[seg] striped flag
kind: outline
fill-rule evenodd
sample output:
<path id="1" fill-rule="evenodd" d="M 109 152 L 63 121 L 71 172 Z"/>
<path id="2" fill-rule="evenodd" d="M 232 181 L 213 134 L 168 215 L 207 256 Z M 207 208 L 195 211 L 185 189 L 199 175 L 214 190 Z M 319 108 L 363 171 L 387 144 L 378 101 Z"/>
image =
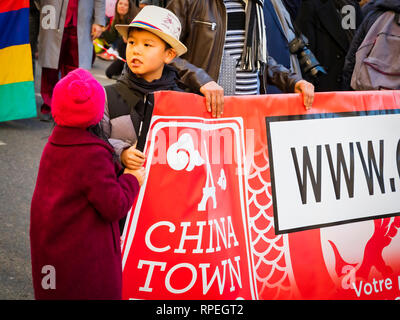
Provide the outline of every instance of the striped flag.
<path id="1" fill-rule="evenodd" d="M 4 121 L 35 117 L 36 115 L 36 104 L 35 99 L 33 75 L 31 51 L 29 40 L 29 0 L 1 0 L 0 3 L 0 104 L 0 122 Z"/>

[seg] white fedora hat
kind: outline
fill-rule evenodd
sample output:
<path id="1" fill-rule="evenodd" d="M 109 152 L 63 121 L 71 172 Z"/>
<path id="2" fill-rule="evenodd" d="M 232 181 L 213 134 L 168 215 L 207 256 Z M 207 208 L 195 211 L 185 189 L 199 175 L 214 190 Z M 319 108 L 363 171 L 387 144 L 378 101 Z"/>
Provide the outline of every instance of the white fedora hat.
<path id="1" fill-rule="evenodd" d="M 165 41 L 173 48 L 177 51 L 177 56 L 184 54 L 187 50 L 186 46 L 179 41 L 181 30 L 181 24 L 178 18 L 169 10 L 158 6 L 148 5 L 143 8 L 136 16 L 129 25 L 116 25 L 115 27 L 120 34 L 127 39 L 128 37 L 128 29 L 131 27 L 141 28 L 153 33 Z"/>

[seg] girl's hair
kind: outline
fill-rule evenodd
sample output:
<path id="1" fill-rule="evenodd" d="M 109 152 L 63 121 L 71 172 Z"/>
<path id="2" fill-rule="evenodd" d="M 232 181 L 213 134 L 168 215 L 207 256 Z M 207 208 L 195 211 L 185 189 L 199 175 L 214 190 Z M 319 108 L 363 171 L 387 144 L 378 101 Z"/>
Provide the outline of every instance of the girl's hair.
<path id="1" fill-rule="evenodd" d="M 101 139 L 102 140 L 112 147 L 113 149 L 114 150 L 113 146 L 111 145 L 102 128 L 99 122 L 98 124 L 88 127 L 86 130 L 90 132 Z M 118 157 L 115 151 L 113 151 L 113 159 L 114 161 L 118 161 Z"/>
<path id="2" fill-rule="evenodd" d="M 98 124 L 90 126 L 86 129 L 89 133 L 90 132 L 105 142 L 113 148 L 113 159 L 114 161 L 118 161 L 118 157 L 113 147 L 104 133 L 104 132 L 99 122 Z M 54 121 L 50 129 L 50 133 L 49 136 L 45 137 L 48 139 L 50 137 L 51 133 L 54 129 L 57 124 Z"/>
<path id="3" fill-rule="evenodd" d="M 118 4 L 120 0 L 117 0 L 115 5 L 115 9 L 114 16 L 112 23 L 113 25 L 120 24 L 129 24 L 134 17 L 135 15 L 135 8 L 134 1 L 132 0 L 128 0 L 129 6 L 128 13 L 122 17 L 118 14 L 117 9 Z"/>

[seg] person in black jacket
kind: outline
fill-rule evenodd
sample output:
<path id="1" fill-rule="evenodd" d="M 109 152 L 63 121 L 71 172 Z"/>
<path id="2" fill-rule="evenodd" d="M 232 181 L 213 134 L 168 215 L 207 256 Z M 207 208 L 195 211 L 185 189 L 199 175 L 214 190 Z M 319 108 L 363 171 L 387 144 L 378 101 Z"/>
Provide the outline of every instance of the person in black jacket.
<path id="1" fill-rule="evenodd" d="M 357 31 L 351 43 L 350 48 L 345 58 L 343 73 L 343 90 L 352 90 L 350 85 L 353 72 L 355 64 L 356 52 L 366 36 L 369 30 L 377 19 L 382 14 L 386 11 L 393 11 L 400 14 L 400 0 L 372 0 L 363 7 L 363 13 L 365 14 L 365 18 Z"/>
<path id="2" fill-rule="evenodd" d="M 290 15 L 292 20 L 295 20 L 297 16 L 299 9 L 301 5 L 301 0 L 284 0 L 282 1 L 287 9 Z"/>
<path id="3" fill-rule="evenodd" d="M 346 17 L 347 11 L 343 9 L 344 15 L 342 12 L 342 8 L 347 5 L 353 6 L 356 14 L 355 19 L 355 24 L 356 28 L 361 24 L 362 18 L 362 13 L 357 1 L 353 0 L 303 0 L 296 21 L 297 25 L 308 39 L 310 49 L 328 73 L 318 78 L 314 83 L 316 91 L 338 91 L 342 89 L 342 72 L 346 55 L 353 37 L 355 30 L 351 28 L 343 28 L 342 23 Z"/>

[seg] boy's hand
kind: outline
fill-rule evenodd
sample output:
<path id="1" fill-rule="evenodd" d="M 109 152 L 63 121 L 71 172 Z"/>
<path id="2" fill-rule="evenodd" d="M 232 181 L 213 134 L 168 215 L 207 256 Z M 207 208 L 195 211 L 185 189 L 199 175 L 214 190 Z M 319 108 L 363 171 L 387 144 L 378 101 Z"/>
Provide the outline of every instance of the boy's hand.
<path id="1" fill-rule="evenodd" d="M 212 112 L 212 117 L 218 117 L 218 118 L 222 116 L 224 109 L 224 89 L 215 82 L 211 81 L 200 87 L 200 92 L 205 96 L 206 100 L 206 105 L 208 112 Z"/>
<path id="2" fill-rule="evenodd" d="M 138 181 L 140 187 L 143 183 L 144 182 L 146 175 L 144 167 L 141 167 L 141 168 L 134 170 L 133 170 L 126 168 L 124 170 L 124 174 L 131 174 L 135 176 Z"/>
<path id="3" fill-rule="evenodd" d="M 314 88 L 313 84 L 310 83 L 305 80 L 299 80 L 295 85 L 295 93 L 300 93 L 303 95 L 303 99 L 305 107 L 307 110 L 311 109 L 314 99 Z"/>
<path id="4" fill-rule="evenodd" d="M 132 170 L 136 170 L 142 167 L 145 161 L 145 155 L 140 151 L 135 148 L 135 146 L 133 146 L 129 148 L 124 150 L 121 154 L 121 161 L 123 165 L 127 168 Z"/>

